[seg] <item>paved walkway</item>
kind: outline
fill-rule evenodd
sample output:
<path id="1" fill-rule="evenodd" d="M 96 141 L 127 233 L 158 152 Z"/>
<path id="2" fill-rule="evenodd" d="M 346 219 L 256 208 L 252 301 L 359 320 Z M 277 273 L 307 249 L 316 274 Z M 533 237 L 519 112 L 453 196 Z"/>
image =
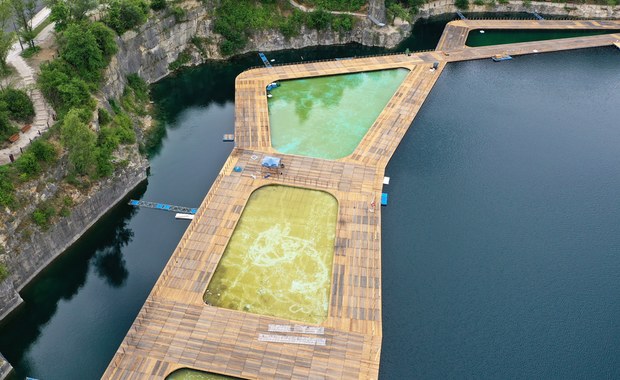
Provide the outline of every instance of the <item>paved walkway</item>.
<path id="1" fill-rule="evenodd" d="M 332 11 L 326 10 L 327 13 L 339 15 L 349 15 L 362 18 L 366 18 L 368 15 L 364 13 L 353 12 L 339 11 Z M 298 3 L 293 0 L 289 0 L 289 3 L 294 7 L 299 10 L 303 12 L 311 12 L 315 11 L 315 8 L 309 7 L 307 7 Z"/>
<path id="2" fill-rule="evenodd" d="M 11 153 L 15 159 L 21 155 L 21 150 L 26 148 L 32 141 L 49 128 L 53 124 L 52 115 L 53 111 L 49 105 L 45 100 L 40 90 L 36 87 L 35 72 L 21 56 L 21 47 L 18 41 L 12 47 L 7 58 L 7 63 L 14 66 L 20 78 L 24 88 L 29 95 L 33 102 L 35 110 L 35 116 L 31 128 L 25 133 L 19 132 L 20 138 L 9 147 L 0 150 L 0 166 L 10 162 Z M 50 9 L 45 7 L 33 17 L 32 21 L 33 29 L 38 26 L 50 15 Z M 50 37 L 53 30 L 54 25 L 50 24 L 41 31 L 35 40 L 37 44 Z"/>

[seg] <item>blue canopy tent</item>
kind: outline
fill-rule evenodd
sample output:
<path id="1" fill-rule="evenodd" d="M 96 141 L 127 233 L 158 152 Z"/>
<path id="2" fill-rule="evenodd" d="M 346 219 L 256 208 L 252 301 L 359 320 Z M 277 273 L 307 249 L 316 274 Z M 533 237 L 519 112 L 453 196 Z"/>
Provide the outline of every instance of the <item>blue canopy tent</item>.
<path id="1" fill-rule="evenodd" d="M 281 158 L 270 156 L 264 156 L 261 162 L 261 167 L 268 170 L 268 174 L 264 177 L 266 178 L 270 176 L 272 174 L 276 174 L 276 175 L 280 173 L 280 169 L 283 167 L 281 163 Z"/>
<path id="2" fill-rule="evenodd" d="M 261 165 L 264 167 L 272 169 L 276 169 L 280 167 L 281 163 L 281 159 L 277 157 L 269 156 L 264 156 Z"/>

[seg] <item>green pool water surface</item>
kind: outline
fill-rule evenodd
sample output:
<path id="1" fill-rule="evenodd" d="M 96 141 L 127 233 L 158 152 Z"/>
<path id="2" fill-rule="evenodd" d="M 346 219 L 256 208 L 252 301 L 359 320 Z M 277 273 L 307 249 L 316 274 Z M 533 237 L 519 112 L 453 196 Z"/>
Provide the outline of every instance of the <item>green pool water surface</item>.
<path id="1" fill-rule="evenodd" d="M 241 378 L 227 376 L 185 368 L 175 371 L 165 378 L 168 380 L 220 380 L 239 379 Z"/>
<path id="2" fill-rule="evenodd" d="M 273 97 L 268 100 L 272 147 L 279 152 L 328 159 L 339 159 L 351 154 L 374 122 L 409 72 L 406 68 L 379 71 L 282 81 L 281 86 L 271 91 Z"/>
<path id="3" fill-rule="evenodd" d="M 251 195 L 204 296 L 206 303 L 216 306 L 310 323 L 320 323 L 326 318 L 329 302 L 334 243 L 338 208 L 336 199 L 326 192 L 282 186 L 267 186 L 257 190 Z"/>
<path id="4" fill-rule="evenodd" d="M 560 29 L 556 30 L 521 30 L 510 29 L 506 30 L 482 30 L 485 32 L 481 34 L 481 30 L 472 30 L 469 34 L 465 45 L 472 47 L 496 45 L 547 40 L 568 38 L 594 36 L 599 35 L 616 33 L 619 31 L 613 30 L 565 30 Z"/>

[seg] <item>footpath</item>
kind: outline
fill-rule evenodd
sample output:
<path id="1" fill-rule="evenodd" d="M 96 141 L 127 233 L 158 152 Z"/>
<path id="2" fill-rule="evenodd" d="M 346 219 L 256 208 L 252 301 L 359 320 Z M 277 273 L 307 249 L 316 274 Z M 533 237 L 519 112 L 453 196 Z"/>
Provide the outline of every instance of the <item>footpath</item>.
<path id="1" fill-rule="evenodd" d="M 36 85 L 34 69 L 21 57 L 21 47 L 18 41 L 11 48 L 7 57 L 7 63 L 15 68 L 19 76 L 24 89 L 29 95 L 34 105 L 35 112 L 35 116 L 30 129 L 23 132 L 19 132 L 19 139 L 6 148 L 0 150 L 0 166 L 11 162 L 11 154 L 14 160 L 20 156 L 22 151 L 35 139 L 38 137 L 53 124 L 53 111 Z M 35 15 L 31 21 L 33 29 L 45 21 L 50 13 L 50 9 L 45 7 Z M 54 25 L 53 22 L 42 30 L 35 39 L 36 45 L 49 38 L 53 31 Z"/>

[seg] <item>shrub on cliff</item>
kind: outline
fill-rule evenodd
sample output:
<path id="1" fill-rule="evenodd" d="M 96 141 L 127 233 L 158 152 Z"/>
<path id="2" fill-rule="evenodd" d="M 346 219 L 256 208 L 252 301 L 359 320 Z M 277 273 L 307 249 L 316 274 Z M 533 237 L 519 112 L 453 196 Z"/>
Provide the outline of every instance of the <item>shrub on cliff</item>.
<path id="1" fill-rule="evenodd" d="M 0 166 L 0 205 L 5 206 L 15 206 L 14 190 L 14 186 L 10 174 L 11 169 L 7 166 Z"/>
<path id="2" fill-rule="evenodd" d="M 80 175 L 92 174 L 94 168 L 96 157 L 96 142 L 97 138 L 94 132 L 90 130 L 88 126 L 80 119 L 79 111 L 75 110 L 71 110 L 65 117 L 61 129 L 61 134 L 62 142 L 68 153 L 68 159 L 72 166 L 72 171 Z"/>
<path id="3" fill-rule="evenodd" d="M 150 5 L 151 9 L 152 9 L 155 11 L 159 11 L 165 9 L 167 4 L 166 5 L 166 0 L 151 0 Z"/>
<path id="4" fill-rule="evenodd" d="M 110 0 L 108 6 L 104 21 L 107 25 L 121 35 L 128 30 L 136 28 L 146 22 L 149 8 L 149 6 L 145 0 Z"/>

